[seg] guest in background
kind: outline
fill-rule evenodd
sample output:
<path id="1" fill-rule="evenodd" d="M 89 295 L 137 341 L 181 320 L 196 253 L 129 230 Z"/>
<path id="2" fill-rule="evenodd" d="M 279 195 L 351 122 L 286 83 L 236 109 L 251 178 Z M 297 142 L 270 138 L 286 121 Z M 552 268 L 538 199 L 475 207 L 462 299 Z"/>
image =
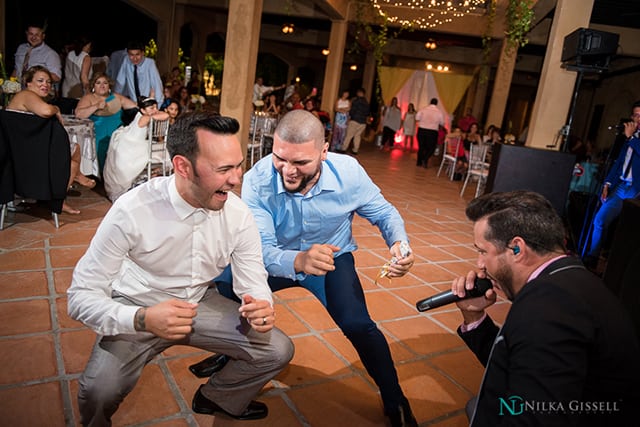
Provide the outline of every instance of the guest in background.
<path id="1" fill-rule="evenodd" d="M 255 82 L 253 92 L 252 102 L 255 102 L 257 100 L 262 100 L 264 96 L 271 93 L 271 92 L 285 88 L 285 84 L 276 87 L 272 86 L 268 86 L 264 85 L 263 77 L 258 77 Z"/>
<path id="2" fill-rule="evenodd" d="M 35 66 L 30 68 L 23 73 L 23 83 L 26 89 L 15 94 L 7 106 L 7 110 L 26 112 L 45 118 L 57 117 L 62 125 L 63 121 L 59 108 L 46 102 L 45 99 L 49 94 L 52 84 L 52 77 L 50 72 L 43 66 Z M 88 178 L 80 172 L 80 150 L 78 144 L 74 144 L 70 146 L 71 153 L 70 178 L 68 184 L 68 188 L 75 181 L 84 186 L 92 188 L 96 185 L 95 181 Z M 65 200 L 62 207 L 62 211 L 71 214 L 79 214 L 80 211 L 68 205 Z"/>
<path id="3" fill-rule="evenodd" d="M 165 108 L 169 105 L 172 100 L 172 88 L 171 84 L 165 84 L 163 91 L 164 95 L 164 100 L 162 104 L 160 106 L 160 110 L 165 110 Z"/>
<path id="4" fill-rule="evenodd" d="M 177 117 L 181 114 L 181 110 L 180 106 L 176 100 L 173 100 L 169 98 L 169 100 L 168 104 L 164 109 L 163 111 L 167 112 L 167 113 L 169 117 L 169 124 L 172 125 L 174 124 Z"/>
<path id="5" fill-rule="evenodd" d="M 585 265 L 592 269 L 596 269 L 599 258 L 601 247 L 609 228 L 622 211 L 624 199 L 637 198 L 640 193 L 640 100 L 632 104 L 631 113 L 632 121 L 624 123 L 624 133 L 626 141 L 618 157 L 606 176 L 600 198 L 602 202 L 593 219 L 591 238 L 588 251 L 585 257 Z"/>
<path id="6" fill-rule="evenodd" d="M 403 126 L 403 132 L 405 137 L 404 142 L 404 150 L 408 150 L 411 151 L 413 146 L 414 137 L 416 129 L 416 111 L 413 103 L 409 103 L 407 112 L 405 114 L 402 122 Z"/>
<path id="7" fill-rule="evenodd" d="M 444 116 L 438 107 L 438 98 L 432 98 L 429 105 L 419 110 L 416 115 L 416 119 L 418 122 L 418 132 L 417 137 L 419 146 L 417 160 L 417 166 L 427 167 L 429 159 L 434 153 L 438 143 L 438 135 L 439 129 L 444 127 L 445 123 Z"/>
<path id="8" fill-rule="evenodd" d="M 482 138 L 480 134 L 478 124 L 474 122 L 474 123 L 470 124 L 467 132 L 463 140 L 465 154 L 468 159 L 470 149 L 472 144 L 482 144 Z"/>
<path id="9" fill-rule="evenodd" d="M 365 97 L 365 88 L 359 88 L 356 93 L 356 97 L 351 102 L 350 116 L 343 144 L 339 152 L 346 152 L 348 149 L 352 139 L 353 139 L 353 146 L 352 153 L 357 155 L 359 150 L 362 136 L 367 124 L 367 120 L 370 114 L 370 107 L 369 103 Z"/>
<path id="10" fill-rule="evenodd" d="M 53 84 L 52 89 L 61 80 L 62 70 L 60 58 L 59 54 L 45 43 L 46 32 L 46 24 L 36 23 L 29 23 L 25 33 L 27 42 L 18 46 L 15 55 L 15 67 L 11 76 L 16 77 L 19 81 L 23 81 L 22 74 L 32 66 L 39 65 L 47 69 L 51 75 L 51 79 Z"/>
<path id="11" fill-rule="evenodd" d="M 98 159 L 100 173 L 102 174 L 111 136 L 116 129 L 123 124 L 122 117 L 122 113 L 123 109 L 127 109 L 136 110 L 137 104 L 130 99 L 120 94 L 111 91 L 111 81 L 105 73 L 97 72 L 93 77 L 90 84 L 91 88 L 91 92 L 83 96 L 79 101 L 75 111 L 76 116 L 82 118 L 89 118 L 94 122 L 96 141 L 96 151 Z"/>
<path id="12" fill-rule="evenodd" d="M 143 98 L 138 105 L 139 110 L 134 119 L 129 125 L 118 129 L 112 134 L 104 169 L 104 186 L 108 197 L 113 202 L 133 186 L 135 178 L 143 172 L 149 157 L 149 149 L 147 137 L 147 129 L 152 119 L 161 121 L 170 119 L 168 113 L 158 110 L 156 100 L 152 98 Z"/>
<path id="13" fill-rule="evenodd" d="M 351 102 L 349 98 L 350 94 L 348 90 L 344 90 L 341 96 L 336 101 L 334 109 L 335 109 L 335 114 L 332 138 L 330 149 L 332 152 L 341 149 L 346 133 L 347 126 L 349 118 L 349 112 L 351 108 Z"/>
<path id="14" fill-rule="evenodd" d="M 477 119 L 473 116 L 471 107 L 468 107 L 464 116 L 459 119 L 457 123 L 458 127 L 464 132 L 468 132 L 472 123 L 477 123 Z"/>
<path id="15" fill-rule="evenodd" d="M 384 107 L 382 117 L 382 135 L 381 150 L 387 148 L 387 143 L 392 150 L 395 142 L 394 138 L 396 133 L 402 124 L 402 113 L 398 105 L 398 101 L 396 97 L 393 97 L 389 106 Z"/>
<path id="16" fill-rule="evenodd" d="M 71 98 L 78 99 L 84 95 L 89 93 L 90 89 L 90 82 L 92 75 L 92 60 L 90 54 L 92 47 L 92 41 L 85 37 L 81 37 L 74 42 L 73 49 L 67 55 L 65 62 L 65 67 L 64 76 L 62 84 L 62 96 L 66 98 Z"/>
<path id="17" fill-rule="evenodd" d="M 176 98 L 180 107 L 182 112 L 187 112 L 192 110 L 191 96 L 186 86 L 182 86 L 178 89 Z"/>
<path id="18" fill-rule="evenodd" d="M 263 111 L 270 114 L 277 115 L 276 116 L 280 114 L 280 107 L 276 94 L 272 93 L 267 97 Z"/>
<path id="19" fill-rule="evenodd" d="M 120 93 L 128 98 L 137 100 L 144 95 L 154 97 L 161 105 L 164 99 L 163 83 L 155 62 L 153 59 L 145 57 L 145 47 L 143 43 L 138 41 L 131 41 L 127 47 L 127 58 L 125 58 L 115 80 L 115 92 Z"/>
<path id="20" fill-rule="evenodd" d="M 296 92 L 299 92 L 300 88 L 300 86 L 296 79 L 291 79 L 290 84 L 286 86 L 284 95 L 283 100 L 285 104 L 289 101 L 290 97 Z"/>

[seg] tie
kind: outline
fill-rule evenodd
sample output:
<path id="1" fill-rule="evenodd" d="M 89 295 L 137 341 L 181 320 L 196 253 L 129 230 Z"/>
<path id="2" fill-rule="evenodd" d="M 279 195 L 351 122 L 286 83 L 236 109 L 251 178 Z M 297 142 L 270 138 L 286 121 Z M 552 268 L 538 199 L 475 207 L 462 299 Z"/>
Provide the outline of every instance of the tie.
<path id="1" fill-rule="evenodd" d="M 25 55 L 23 64 L 22 69 L 21 75 L 25 74 L 29 67 L 29 64 L 30 54 L 33 48 L 34 47 L 30 46 L 27 51 Z"/>
<path id="2" fill-rule="evenodd" d="M 626 180 L 628 180 L 631 169 L 632 160 L 633 154 L 629 157 L 629 158 L 623 174 L 623 178 Z"/>
<path id="3" fill-rule="evenodd" d="M 137 65 L 134 65 L 134 72 L 133 76 L 134 80 L 134 87 L 136 98 L 136 102 L 137 102 L 141 95 L 140 93 L 138 77 L 138 72 Z"/>

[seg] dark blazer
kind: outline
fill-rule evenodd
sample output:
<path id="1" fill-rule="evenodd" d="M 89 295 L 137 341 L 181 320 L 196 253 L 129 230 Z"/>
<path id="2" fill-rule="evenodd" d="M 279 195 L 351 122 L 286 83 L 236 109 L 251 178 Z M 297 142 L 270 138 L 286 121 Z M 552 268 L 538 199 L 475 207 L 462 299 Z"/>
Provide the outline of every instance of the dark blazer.
<path id="1" fill-rule="evenodd" d="M 56 117 L 44 118 L 35 115 L 12 111 L 0 110 L 0 203 L 5 203 L 14 199 L 14 194 L 24 197 L 48 202 L 52 211 L 61 214 L 63 202 L 66 196 L 70 172 L 71 155 L 68 134 Z"/>
<path id="2" fill-rule="evenodd" d="M 471 426 L 488 426 L 520 425 L 549 427 L 554 426 L 637 426 L 636 406 L 640 400 L 638 390 L 640 383 L 640 349 L 627 312 L 600 279 L 586 270 L 577 258 L 566 257 L 552 263 L 535 279 L 525 285 L 515 298 L 501 330 L 487 317 L 479 327 L 465 333 L 457 332 L 486 368 Z"/>

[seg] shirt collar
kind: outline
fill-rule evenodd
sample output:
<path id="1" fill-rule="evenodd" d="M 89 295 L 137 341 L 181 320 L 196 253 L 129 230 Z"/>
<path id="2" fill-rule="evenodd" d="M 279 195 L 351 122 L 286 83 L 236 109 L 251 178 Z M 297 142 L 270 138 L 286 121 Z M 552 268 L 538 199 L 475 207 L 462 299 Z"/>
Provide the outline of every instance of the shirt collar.
<path id="1" fill-rule="evenodd" d="M 527 281 L 527 283 L 533 280 L 539 276 L 541 272 L 551 264 L 556 261 L 567 256 L 563 254 L 554 258 L 549 260 L 537 268 L 529 277 Z"/>
<path id="2" fill-rule="evenodd" d="M 191 205 L 186 201 L 182 197 L 178 192 L 175 180 L 175 175 L 171 176 L 168 190 L 169 192 L 169 197 L 171 205 L 173 206 L 178 216 L 182 220 L 184 220 L 198 212 L 202 212 L 206 216 L 214 215 L 218 211 L 214 211 L 202 208 L 197 208 Z"/>

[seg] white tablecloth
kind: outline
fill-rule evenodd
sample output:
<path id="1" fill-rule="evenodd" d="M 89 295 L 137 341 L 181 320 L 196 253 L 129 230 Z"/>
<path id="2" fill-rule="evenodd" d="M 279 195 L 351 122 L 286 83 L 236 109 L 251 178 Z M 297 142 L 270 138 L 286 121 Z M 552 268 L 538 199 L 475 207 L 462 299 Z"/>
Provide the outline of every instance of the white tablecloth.
<path id="1" fill-rule="evenodd" d="M 81 152 L 80 172 L 86 175 L 92 175 L 100 178 L 99 167 L 96 152 L 96 144 L 95 139 L 94 124 L 92 120 L 78 118 L 72 115 L 63 115 L 64 126 L 68 133 L 71 146 L 79 145 Z"/>

